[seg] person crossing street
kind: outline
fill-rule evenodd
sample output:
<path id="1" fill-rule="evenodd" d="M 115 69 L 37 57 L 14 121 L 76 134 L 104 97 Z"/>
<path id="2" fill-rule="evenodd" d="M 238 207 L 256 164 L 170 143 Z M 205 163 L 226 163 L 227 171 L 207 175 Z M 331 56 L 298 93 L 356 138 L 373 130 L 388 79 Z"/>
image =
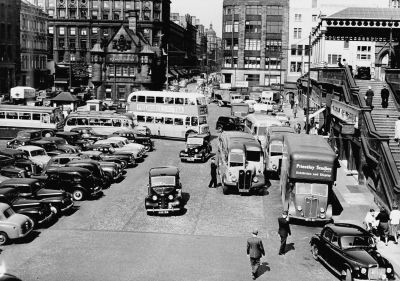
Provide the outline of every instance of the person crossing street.
<path id="1" fill-rule="evenodd" d="M 265 253 L 262 241 L 261 239 L 257 237 L 258 233 L 258 230 L 254 230 L 252 233 L 252 237 L 247 240 L 247 256 L 250 258 L 250 262 L 252 270 L 252 276 L 254 281 L 258 276 L 257 273 L 260 265 L 260 260 L 262 256 L 265 256 Z"/>
<path id="2" fill-rule="evenodd" d="M 214 156 L 211 160 L 210 169 L 211 167 L 210 176 L 211 174 L 211 179 L 208 186 L 209 188 L 214 187 L 215 189 L 218 185 L 217 178 L 217 163 L 216 165 L 215 160 Z"/>

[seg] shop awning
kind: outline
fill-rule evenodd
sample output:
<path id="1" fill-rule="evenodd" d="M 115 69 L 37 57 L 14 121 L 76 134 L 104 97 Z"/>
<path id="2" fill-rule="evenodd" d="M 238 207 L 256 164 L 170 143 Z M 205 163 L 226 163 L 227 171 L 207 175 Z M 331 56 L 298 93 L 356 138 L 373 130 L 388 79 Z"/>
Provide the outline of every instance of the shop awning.
<path id="1" fill-rule="evenodd" d="M 309 118 L 313 118 L 317 116 L 321 113 L 327 108 L 325 107 L 319 109 L 313 113 L 309 115 Z"/>

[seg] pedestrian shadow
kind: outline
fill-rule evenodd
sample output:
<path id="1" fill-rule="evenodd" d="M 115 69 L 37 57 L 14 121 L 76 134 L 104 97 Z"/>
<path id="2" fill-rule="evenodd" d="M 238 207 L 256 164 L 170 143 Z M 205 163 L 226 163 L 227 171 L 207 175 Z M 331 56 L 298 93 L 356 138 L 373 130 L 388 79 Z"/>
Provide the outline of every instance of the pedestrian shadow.
<path id="1" fill-rule="evenodd" d="M 285 254 L 293 250 L 294 252 L 295 248 L 294 243 L 288 243 L 285 248 Z"/>
<path id="2" fill-rule="evenodd" d="M 262 262 L 262 263 L 259 268 L 258 271 L 258 277 L 262 276 L 264 273 L 268 271 L 269 272 L 271 270 L 268 263 L 266 262 Z"/>

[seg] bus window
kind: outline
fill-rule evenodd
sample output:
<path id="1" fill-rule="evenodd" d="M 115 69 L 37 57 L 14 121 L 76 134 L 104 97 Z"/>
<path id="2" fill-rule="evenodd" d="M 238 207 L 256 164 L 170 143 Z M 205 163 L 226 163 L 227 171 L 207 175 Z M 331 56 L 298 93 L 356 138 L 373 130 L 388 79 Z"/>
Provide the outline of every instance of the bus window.
<path id="1" fill-rule="evenodd" d="M 41 119 L 40 114 L 41 113 L 33 113 L 32 116 L 32 120 L 40 121 L 40 117 Z"/>
<path id="2" fill-rule="evenodd" d="M 138 102 L 145 102 L 145 98 L 147 98 L 145 96 L 141 96 L 139 95 L 137 99 Z"/>
<path id="3" fill-rule="evenodd" d="M 166 119 L 165 117 L 165 124 L 167 124 L 172 125 L 173 123 L 173 118 L 171 118 L 167 117 Z"/>
<path id="4" fill-rule="evenodd" d="M 77 118 L 77 125 L 83 126 L 87 126 L 88 124 L 88 120 L 85 118 Z"/>
<path id="5" fill-rule="evenodd" d="M 189 98 L 188 101 L 189 105 L 196 105 L 196 100 L 192 98 Z"/>
<path id="6" fill-rule="evenodd" d="M 50 123 L 50 116 L 47 114 L 42 114 L 42 122 L 45 123 Z"/>
<path id="7" fill-rule="evenodd" d="M 137 121 L 140 122 L 145 122 L 145 116 L 139 115 L 137 117 Z"/>
<path id="8" fill-rule="evenodd" d="M 170 97 L 165 97 L 164 99 L 164 103 L 167 104 L 173 104 L 174 102 L 174 98 Z"/>
<path id="9" fill-rule="evenodd" d="M 112 126 L 117 127 L 121 127 L 121 120 L 119 119 L 112 119 Z"/>
<path id="10" fill-rule="evenodd" d="M 76 124 L 76 118 L 69 118 L 66 123 L 66 125 L 71 126 L 75 126 Z"/>
<path id="11" fill-rule="evenodd" d="M 164 118 L 162 117 L 156 117 L 155 119 L 155 123 L 160 124 L 164 123 Z"/>
<path id="12" fill-rule="evenodd" d="M 153 123 L 154 121 L 154 117 L 152 116 L 147 116 L 146 119 L 146 123 Z"/>
<path id="13" fill-rule="evenodd" d="M 160 103 L 163 104 L 164 102 L 164 97 L 156 97 L 156 103 Z"/>
<path id="14" fill-rule="evenodd" d="M 99 120 L 96 118 L 90 118 L 89 121 L 89 125 L 91 126 L 95 125 L 93 126 L 99 125 Z"/>
<path id="15" fill-rule="evenodd" d="M 146 103 L 154 103 L 155 101 L 155 97 L 153 96 L 147 96 L 146 99 Z"/>
<path id="16" fill-rule="evenodd" d="M 188 98 L 184 98 L 184 104 L 187 105 L 189 104 Z"/>
<path id="17" fill-rule="evenodd" d="M 184 99 L 182 98 L 175 98 L 175 104 L 183 104 L 184 103 Z"/>
<path id="18" fill-rule="evenodd" d="M 18 119 L 18 113 L 16 112 L 7 112 L 6 114 L 6 118 L 9 119 Z"/>
<path id="19" fill-rule="evenodd" d="M 137 97 L 138 96 L 134 95 L 131 97 L 131 102 L 136 102 L 137 101 Z"/>
<path id="20" fill-rule="evenodd" d="M 177 125 L 183 125 L 183 119 L 181 118 L 175 118 L 174 120 L 174 124 Z"/>
<path id="21" fill-rule="evenodd" d="M 0 112 L 0 119 L 5 119 L 5 112 Z"/>
<path id="22" fill-rule="evenodd" d="M 125 127 L 129 127 L 130 125 L 129 126 L 129 121 L 127 120 L 123 120 L 123 126 Z"/>
<path id="23" fill-rule="evenodd" d="M 196 117 L 192 117 L 191 122 L 191 126 L 198 126 L 198 118 Z"/>
<path id="24" fill-rule="evenodd" d="M 199 125 L 207 124 L 207 121 L 206 116 L 200 116 L 199 119 Z"/>
<path id="25" fill-rule="evenodd" d="M 100 123 L 102 123 L 102 126 L 112 126 L 112 119 L 100 119 Z"/>
<path id="26" fill-rule="evenodd" d="M 19 115 L 19 119 L 26 120 L 31 120 L 31 113 L 20 113 Z"/>
<path id="27" fill-rule="evenodd" d="M 190 126 L 191 122 L 190 121 L 190 117 L 186 117 L 185 125 L 186 124 L 188 126 Z"/>

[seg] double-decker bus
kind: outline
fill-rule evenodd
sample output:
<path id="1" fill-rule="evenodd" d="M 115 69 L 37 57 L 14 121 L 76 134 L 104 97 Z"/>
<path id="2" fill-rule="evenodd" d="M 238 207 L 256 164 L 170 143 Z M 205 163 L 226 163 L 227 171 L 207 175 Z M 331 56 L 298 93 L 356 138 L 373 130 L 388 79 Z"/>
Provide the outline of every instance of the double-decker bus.
<path id="1" fill-rule="evenodd" d="M 108 135 L 112 134 L 117 131 L 123 129 L 132 129 L 134 126 L 134 118 L 128 114 L 122 114 L 116 113 L 112 111 L 80 111 L 71 113 L 66 117 L 65 122 L 64 131 L 69 131 L 75 128 L 86 127 L 91 127 L 95 133 L 102 135 Z"/>
<path id="2" fill-rule="evenodd" d="M 197 93 L 158 91 L 138 91 L 130 94 L 127 100 L 127 112 L 133 113 L 137 120 L 138 125 L 142 125 L 148 127 L 152 136 L 186 139 L 190 133 L 209 134 L 209 127 L 207 121 L 208 108 L 205 96 Z"/>
<path id="3" fill-rule="evenodd" d="M 333 185 L 336 179 L 336 173 L 337 169 L 336 155 L 325 139 L 319 135 L 287 134 L 284 137 L 283 155 L 280 180 L 280 185 L 283 207 L 284 211 L 288 211 L 290 217 L 297 219 L 308 221 L 317 221 L 328 222 L 332 220 L 332 213 Z"/>
<path id="4" fill-rule="evenodd" d="M 1 138 L 14 138 L 17 134 L 17 132 L 26 129 L 41 129 L 62 130 L 64 122 L 64 118 L 61 109 L 57 107 L 28 106 L 22 105 L 10 105 L 0 104 L 0 134 Z"/>

